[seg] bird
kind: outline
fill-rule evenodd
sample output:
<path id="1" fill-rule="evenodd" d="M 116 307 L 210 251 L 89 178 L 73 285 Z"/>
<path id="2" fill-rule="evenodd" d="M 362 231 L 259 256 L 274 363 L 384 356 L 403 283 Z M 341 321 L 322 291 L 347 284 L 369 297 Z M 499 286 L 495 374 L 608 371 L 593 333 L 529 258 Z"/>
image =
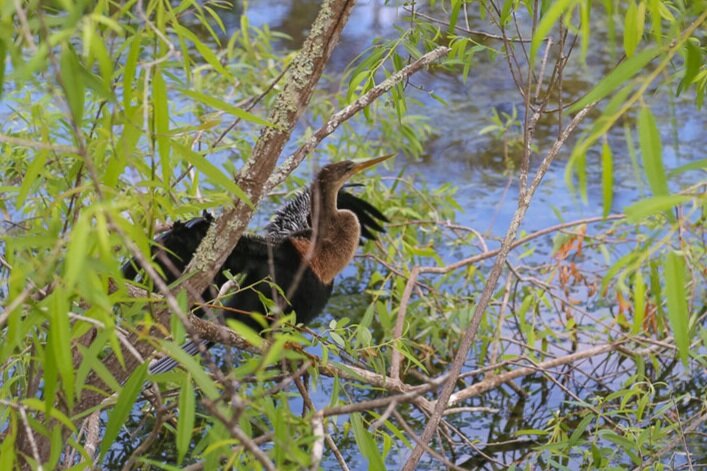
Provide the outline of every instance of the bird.
<path id="1" fill-rule="evenodd" d="M 263 235 L 247 233 L 243 235 L 215 277 L 211 286 L 201 296 L 206 301 L 214 299 L 219 290 L 228 280 L 227 271 L 239 280 L 240 288 L 223 303 L 223 316 L 227 319 L 234 319 L 261 333 L 274 321 L 263 304 L 263 297 L 273 301 L 284 314 L 295 313 L 295 323 L 307 324 L 323 311 L 332 292 L 334 279 L 351 261 L 362 239 L 373 239 L 384 230 L 381 224 L 389 221 L 378 209 L 366 201 L 346 191 L 347 181 L 354 175 L 393 156 L 387 155 L 357 163 L 349 160 L 326 165 L 318 172 L 309 188 L 302 190 L 276 212 Z M 185 223 L 177 222 L 171 228 L 156 239 L 152 251 L 152 259 L 160 269 L 163 278 L 169 285 L 179 279 L 214 220 L 206 211 L 201 217 L 193 218 Z M 150 364 L 150 374 L 168 372 L 179 364 L 170 357 L 164 357 Z M 123 267 L 123 278 L 137 281 L 141 275 L 136 260 L 131 259 Z M 202 348 L 192 340 L 181 347 L 192 356 Z M 203 340 L 202 345 L 209 349 L 213 344 Z M 197 315 L 203 315 L 203 310 L 197 309 Z"/>

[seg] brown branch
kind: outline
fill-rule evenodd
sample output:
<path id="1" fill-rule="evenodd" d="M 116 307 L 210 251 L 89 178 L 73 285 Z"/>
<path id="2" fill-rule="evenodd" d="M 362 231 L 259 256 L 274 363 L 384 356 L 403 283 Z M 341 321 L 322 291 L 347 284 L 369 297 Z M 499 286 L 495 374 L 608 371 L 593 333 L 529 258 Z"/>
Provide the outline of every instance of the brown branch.
<path id="1" fill-rule="evenodd" d="M 448 378 L 422 435 L 422 443 L 429 443 L 439 424 L 447 404 L 453 392 L 458 377 L 465 362 L 484 313 L 490 301 L 521 223 L 529 206 L 535 192 L 552 162 L 569 136 L 594 106 L 590 105 L 578 112 L 570 123 L 557 139 L 543 160 L 529 188 L 520 195 L 518 205 L 495 262 L 488 276 L 487 281 L 474 309 L 471 322 L 465 333 L 460 346 L 453 361 Z M 413 451 L 403 467 L 403 471 L 413 471 L 425 450 L 419 444 Z"/>
<path id="2" fill-rule="evenodd" d="M 313 134 L 308 141 L 287 158 L 283 164 L 276 170 L 267 182 L 266 188 L 268 192 L 283 181 L 323 139 L 331 134 L 344 122 L 349 119 L 369 105 L 375 100 L 399 83 L 418 71 L 436 61 L 448 53 L 450 48 L 441 46 L 424 55 L 412 63 L 406 66 L 377 85 L 346 107 L 331 116 L 328 121 Z"/>
<path id="3" fill-rule="evenodd" d="M 501 252 L 501 248 L 491 250 L 466 258 L 445 266 L 415 266 L 411 271 L 402 296 L 393 334 L 393 345 L 401 338 L 410 297 L 413 287 L 417 284 L 419 275 L 423 273 L 436 274 L 445 274 L 458 269 L 496 256 Z M 624 219 L 624 214 L 616 214 L 605 217 L 592 217 L 558 224 L 534 232 L 512 243 L 510 247 L 511 250 L 523 245 L 532 240 L 567 228 L 579 225 L 606 221 Z M 402 358 L 399 352 L 393 350 L 392 355 L 390 377 L 398 380 Z"/>
<path id="4" fill-rule="evenodd" d="M 496 388 L 515 379 L 535 373 L 539 371 L 571 363 L 613 351 L 627 341 L 627 339 L 623 339 L 618 341 L 585 350 L 568 355 L 544 361 L 532 367 L 524 367 L 490 377 L 461 390 L 451 395 L 445 407 L 451 406 L 465 400 L 479 395 Z"/>

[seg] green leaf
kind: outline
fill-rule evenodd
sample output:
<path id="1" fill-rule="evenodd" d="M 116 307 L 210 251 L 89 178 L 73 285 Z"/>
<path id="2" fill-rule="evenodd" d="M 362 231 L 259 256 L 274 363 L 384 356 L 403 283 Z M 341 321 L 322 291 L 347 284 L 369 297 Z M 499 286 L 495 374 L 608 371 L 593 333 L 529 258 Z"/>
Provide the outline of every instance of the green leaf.
<path id="1" fill-rule="evenodd" d="M 571 8 L 575 4 L 577 0 L 559 0 L 552 3 L 552 5 L 547 12 L 543 14 L 542 18 L 533 36 L 531 44 L 530 56 L 531 66 L 534 62 L 540 46 L 564 12 Z"/>
<path id="2" fill-rule="evenodd" d="M 88 248 L 89 246 L 89 235 L 91 231 L 91 224 L 84 212 L 82 213 L 71 232 L 71 235 L 67 250 L 64 277 L 64 285 L 69 292 L 75 285 L 79 277 L 82 273 L 87 259 L 90 255 Z"/>
<path id="3" fill-rule="evenodd" d="M 2 442 L 0 444 L 0 469 L 9 470 L 14 470 L 15 454 L 15 441 L 17 433 L 17 421 L 14 413 L 10 417 L 9 425 L 6 429 Z M 1 83 L 0 85 L 0 91 L 1 89 Z"/>
<path id="4" fill-rule="evenodd" d="M 71 343 L 71 328 L 69 318 L 68 294 L 61 288 L 56 288 L 52 297 L 52 310 L 50 324 L 49 339 L 57 368 L 62 379 L 62 385 L 65 392 L 65 398 L 69 405 L 70 410 L 73 406 L 75 397 L 74 392 L 74 372 Z"/>
<path id="5" fill-rule="evenodd" d="M 645 296 L 646 290 L 646 286 L 640 269 L 635 272 L 633 283 L 633 296 L 634 316 L 631 333 L 635 335 L 639 333 L 642 329 L 645 316 L 645 307 L 646 300 Z"/>
<path id="6" fill-rule="evenodd" d="M 603 144 L 601 156 L 602 164 L 602 183 L 603 205 L 603 217 L 606 218 L 611 211 L 613 200 L 613 187 L 614 183 L 613 178 L 613 157 L 611 149 L 607 139 L 605 139 Z"/>
<path id="7" fill-rule="evenodd" d="M 699 41 L 695 38 L 689 38 L 685 43 L 685 69 L 683 77 L 677 88 L 676 95 L 679 96 L 681 92 L 687 89 L 693 81 L 699 72 L 702 66 L 702 53 L 699 45 Z"/>
<path id="8" fill-rule="evenodd" d="M 703 170 L 707 169 L 707 159 L 701 159 L 699 160 L 693 161 L 672 170 L 668 174 L 669 178 L 673 177 L 688 171 L 697 170 Z"/>
<path id="9" fill-rule="evenodd" d="M 75 433 L 77 431 L 73 421 L 58 409 L 52 407 L 48 412 L 46 409 L 45 404 L 42 400 L 35 398 L 27 398 L 22 401 L 22 405 L 26 407 L 46 414 L 60 422 L 68 429 Z"/>
<path id="10" fill-rule="evenodd" d="M 123 71 L 123 106 L 126 112 L 126 114 L 131 107 L 133 89 L 135 82 L 135 75 L 137 68 L 137 63 L 139 58 L 141 47 L 141 40 L 142 36 L 137 32 L 133 37 L 125 41 L 130 43 L 130 48 L 125 60 L 125 65 Z"/>
<path id="11" fill-rule="evenodd" d="M 121 428 L 128 418 L 136 400 L 142 389 L 147 377 L 147 373 L 148 363 L 143 363 L 133 372 L 123 387 L 119 394 L 115 405 L 110 413 L 101 444 L 100 452 L 101 458 L 108 450 L 113 444 Z"/>
<path id="12" fill-rule="evenodd" d="M 660 53 L 661 49 L 657 47 L 653 47 L 642 51 L 626 60 L 619 65 L 607 76 L 603 79 L 584 97 L 570 107 L 570 112 L 575 112 L 590 104 L 600 100 L 605 97 L 635 75 L 643 71 L 645 66 Z"/>
<path id="13" fill-rule="evenodd" d="M 584 433 L 586 429 L 589 425 L 596 417 L 592 414 L 587 414 L 582 420 L 575 428 L 571 435 L 569 439 L 569 445 L 574 446 L 578 443 Z"/>
<path id="14" fill-rule="evenodd" d="M 664 261 L 664 279 L 668 310 L 668 316 L 679 356 L 686 367 L 689 354 L 689 315 L 687 303 L 686 282 L 685 265 L 683 256 L 673 251 L 666 254 Z"/>
<path id="15" fill-rule="evenodd" d="M 173 141 L 172 146 L 179 154 L 199 171 L 211 180 L 211 182 L 221 187 L 243 201 L 252 208 L 254 206 L 245 192 L 228 176 L 215 166 L 203 155 L 193 151 L 187 147 Z"/>
<path id="16" fill-rule="evenodd" d="M 639 113 L 637 125 L 638 126 L 639 142 L 642 156 L 644 171 L 652 191 L 655 196 L 667 195 L 669 193 L 665 171 L 663 166 L 662 155 L 662 146 L 660 134 L 653 115 L 649 107 L 643 106 Z"/>
<path id="17" fill-rule="evenodd" d="M 637 202 L 625 208 L 625 212 L 628 222 L 632 223 L 636 223 L 661 211 L 667 211 L 676 206 L 691 200 L 690 196 L 682 195 L 668 195 L 666 196 L 659 196 L 647 198 Z"/>
<path id="18" fill-rule="evenodd" d="M 462 0 L 452 0 L 452 8 L 449 19 L 448 23 L 449 23 L 447 31 L 448 35 L 453 35 L 457 23 L 460 10 L 462 4 Z"/>
<path id="19" fill-rule="evenodd" d="M 245 121 L 251 122 L 263 126 L 271 127 L 274 125 L 266 120 L 260 117 L 233 105 L 225 102 L 215 97 L 191 90 L 185 89 L 180 89 L 181 93 L 206 105 L 225 112 L 237 117 Z"/>
<path id="20" fill-rule="evenodd" d="M 219 60 L 217 55 L 211 50 L 211 47 L 205 44 L 193 33 L 184 27 L 175 23 L 173 26 L 177 34 L 186 38 L 192 42 L 201 56 L 202 56 L 204 60 L 223 76 L 232 80 L 232 76 L 228 70 L 223 67 Z"/>
<path id="21" fill-rule="evenodd" d="M 351 415 L 350 420 L 356 443 L 361 453 L 368 461 L 368 470 L 384 470 L 386 469 L 383 458 L 378 448 L 374 439 L 364 425 L 360 413 L 355 413 Z"/>
<path id="22" fill-rule="evenodd" d="M 624 28 L 624 48 L 627 56 L 632 57 L 636 49 L 642 38 L 645 24 L 645 14 L 646 10 L 645 3 L 641 1 L 638 5 L 633 1 L 631 1 L 625 15 Z"/>
<path id="23" fill-rule="evenodd" d="M 22 180 L 22 184 L 18 193 L 15 205 L 20 208 L 24 205 L 25 200 L 37 178 L 37 177 L 44 168 L 48 157 L 48 152 L 43 150 L 39 150 L 26 171 Z"/>
<path id="24" fill-rule="evenodd" d="M 161 348 L 168 354 L 182 365 L 192 376 L 199 387 L 209 400 L 214 400 L 220 397 L 218 388 L 212 379 L 206 373 L 194 357 L 185 352 L 180 346 L 172 342 L 166 341 L 161 343 Z"/>
<path id="25" fill-rule="evenodd" d="M 165 189 L 169 190 L 172 171 L 170 160 L 169 110 L 166 84 L 162 75 L 162 68 L 158 66 L 154 68 L 153 87 L 153 101 L 154 111 L 153 116 L 155 133 L 162 172 L 162 184 Z"/>
<path id="26" fill-rule="evenodd" d="M 178 463 L 181 464 L 189 448 L 191 441 L 195 419 L 195 394 L 191 378 L 191 375 L 187 374 L 185 381 L 180 391 L 179 400 L 179 417 L 177 427 L 176 445 L 178 454 Z"/>
<path id="27" fill-rule="evenodd" d="M 68 104 L 74 121 L 80 126 L 83 117 L 85 93 L 84 84 L 81 78 L 81 68 L 79 60 L 71 46 L 67 42 L 62 49 L 62 54 L 60 60 L 60 67 L 63 86 Z"/>
<path id="28" fill-rule="evenodd" d="M 0 38 L 0 97 L 1 99 L 4 86 L 5 70 L 6 62 L 7 48 L 7 44 L 4 38 Z M 12 469 L 10 468 L 2 468 L 5 469 Z"/>

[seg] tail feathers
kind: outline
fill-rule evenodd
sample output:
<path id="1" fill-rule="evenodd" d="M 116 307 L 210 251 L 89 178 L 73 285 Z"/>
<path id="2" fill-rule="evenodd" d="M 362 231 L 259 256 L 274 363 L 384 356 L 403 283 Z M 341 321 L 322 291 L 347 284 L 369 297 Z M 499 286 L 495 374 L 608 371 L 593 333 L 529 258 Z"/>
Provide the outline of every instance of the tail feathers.
<path id="1" fill-rule="evenodd" d="M 171 357 L 166 356 L 158 360 L 156 360 L 149 366 L 149 374 L 159 374 L 168 372 L 175 368 L 179 365 L 179 362 Z M 192 341 L 189 341 L 182 346 L 182 350 L 193 356 L 199 353 L 200 349 L 200 345 Z M 210 347 L 209 341 L 203 340 L 200 343 L 206 348 Z"/>

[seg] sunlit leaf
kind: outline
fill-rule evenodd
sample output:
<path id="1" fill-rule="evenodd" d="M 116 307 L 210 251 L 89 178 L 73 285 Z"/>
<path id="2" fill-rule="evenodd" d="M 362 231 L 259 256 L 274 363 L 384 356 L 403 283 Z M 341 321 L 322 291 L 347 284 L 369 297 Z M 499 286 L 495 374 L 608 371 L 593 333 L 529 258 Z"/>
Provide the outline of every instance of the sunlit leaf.
<path id="1" fill-rule="evenodd" d="M 637 74 L 643 71 L 645 66 L 654 58 L 655 58 L 662 49 L 654 47 L 642 51 L 629 58 L 616 67 L 610 74 L 603 79 L 586 95 L 570 107 L 570 112 L 575 112 L 590 104 L 600 100 L 605 97 Z"/>
<path id="2" fill-rule="evenodd" d="M 189 448 L 193 431 L 195 419 L 195 394 L 190 374 L 187 374 L 179 394 L 179 417 L 177 426 L 176 443 L 178 455 L 178 462 L 181 464 Z"/>
<path id="3" fill-rule="evenodd" d="M 662 146 L 660 132 L 656 124 L 655 119 L 649 107 L 643 106 L 639 113 L 637 125 L 638 127 L 639 140 L 644 170 L 650 187 L 654 195 L 659 196 L 666 195 L 669 193 L 667 181 L 662 158 Z"/>
<path id="4" fill-rule="evenodd" d="M 74 372 L 71 342 L 71 328 L 69 318 L 69 309 L 66 294 L 62 288 L 57 288 L 54 292 L 52 298 L 52 313 L 49 328 L 49 338 L 56 365 L 62 379 L 62 385 L 65 392 L 65 397 L 70 407 L 73 407 L 75 397 L 74 392 Z"/>
<path id="5" fill-rule="evenodd" d="M 356 443 L 361 453 L 368 461 L 368 469 L 378 470 L 382 470 L 386 469 L 384 461 L 375 441 L 364 425 L 362 420 L 360 414 L 356 413 L 351 415 L 350 420 Z"/>
<path id="6" fill-rule="evenodd" d="M 665 255 L 664 264 L 664 277 L 665 287 L 668 309 L 668 316 L 679 356 L 686 367 L 689 354 L 689 311 L 687 305 L 686 278 L 684 257 L 673 251 L 671 251 Z"/>
<path id="7" fill-rule="evenodd" d="M 689 87 L 701 69 L 703 62 L 703 56 L 699 46 L 699 41 L 694 38 L 690 38 L 685 43 L 685 64 L 684 75 L 677 88 L 676 95 L 680 95 L 685 90 Z"/>
<path id="8" fill-rule="evenodd" d="M 214 400 L 220 396 L 219 390 L 214 381 L 207 375 L 202 366 L 198 363 L 196 359 L 183 350 L 180 346 L 172 342 L 165 341 L 161 343 L 162 349 L 166 351 L 169 355 L 180 363 L 194 379 L 194 381 L 209 399 Z"/>
<path id="9" fill-rule="evenodd" d="M 629 222 L 634 223 L 641 221 L 647 217 L 652 216 L 662 211 L 667 211 L 676 206 L 691 200 L 690 196 L 683 195 L 666 195 L 647 198 L 639 201 L 625 208 L 626 215 Z"/>
<path id="10" fill-rule="evenodd" d="M 67 101 L 72 115 L 75 122 L 80 125 L 83 118 L 85 92 L 84 83 L 81 76 L 79 60 L 71 46 L 67 44 L 63 47 L 60 62 L 61 76 Z"/>
<path id="11" fill-rule="evenodd" d="M 637 4 L 632 0 L 631 0 L 626 12 L 624 24 L 624 49 L 628 57 L 632 57 L 642 37 L 645 24 L 645 12 L 646 10 L 645 3 L 642 1 Z"/>
<path id="12" fill-rule="evenodd" d="M 638 334 L 642 330 L 646 309 L 646 286 L 640 269 L 635 272 L 633 283 L 633 296 L 634 316 L 631 333 Z"/>
<path id="13" fill-rule="evenodd" d="M 552 4 L 548 11 L 544 13 L 536 29 L 531 42 L 530 59 L 532 65 L 536 59 L 537 54 L 541 44 L 547 37 L 562 15 L 568 10 L 576 4 L 577 0 L 557 0 L 559 1 L 552 2 Z"/>
<path id="14" fill-rule="evenodd" d="M 115 404 L 109 415 L 103 438 L 101 443 L 100 452 L 102 457 L 113 444 L 121 428 L 127 420 L 138 396 L 142 389 L 147 377 L 147 372 L 148 364 L 144 363 L 136 368 L 124 385 L 118 396 Z"/>
<path id="15" fill-rule="evenodd" d="M 228 191 L 236 197 L 245 202 L 248 206 L 253 207 L 252 203 L 245 192 L 236 184 L 232 178 L 226 175 L 209 161 L 206 157 L 174 141 L 172 144 L 174 148 L 181 156 L 213 182 Z"/>
<path id="16" fill-rule="evenodd" d="M 606 217 L 611 211 L 613 200 L 613 190 L 614 186 L 613 173 L 613 157 L 611 149 L 607 139 L 605 139 L 603 144 L 601 157 L 602 165 L 602 183 L 603 205 L 603 216 Z"/>
<path id="17" fill-rule="evenodd" d="M 162 67 L 155 67 L 153 81 L 152 80 L 153 90 L 154 122 L 155 134 L 162 172 L 162 185 L 166 188 L 170 187 L 172 171 L 172 166 L 170 160 L 169 110 L 166 84 L 162 74 Z"/>
<path id="18" fill-rule="evenodd" d="M 215 97 L 191 90 L 185 89 L 181 89 L 180 92 L 185 95 L 213 108 L 218 109 L 249 122 L 269 127 L 273 124 L 262 118 Z"/>

